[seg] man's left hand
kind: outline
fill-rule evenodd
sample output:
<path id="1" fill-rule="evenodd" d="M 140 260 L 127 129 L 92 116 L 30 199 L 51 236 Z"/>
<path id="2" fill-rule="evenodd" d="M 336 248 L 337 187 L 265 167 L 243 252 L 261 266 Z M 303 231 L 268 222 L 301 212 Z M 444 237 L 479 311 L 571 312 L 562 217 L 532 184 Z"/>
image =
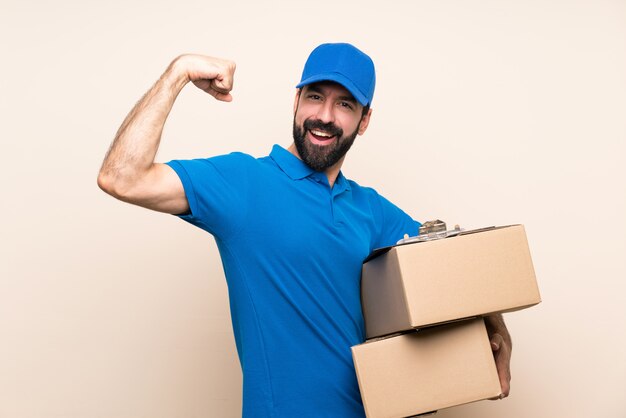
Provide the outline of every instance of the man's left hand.
<path id="1" fill-rule="evenodd" d="M 510 381 L 511 379 L 510 364 L 512 348 L 511 339 L 501 314 L 486 316 L 485 321 L 495 361 L 501 387 L 501 395 L 495 399 L 502 399 L 508 396 L 510 392 Z"/>

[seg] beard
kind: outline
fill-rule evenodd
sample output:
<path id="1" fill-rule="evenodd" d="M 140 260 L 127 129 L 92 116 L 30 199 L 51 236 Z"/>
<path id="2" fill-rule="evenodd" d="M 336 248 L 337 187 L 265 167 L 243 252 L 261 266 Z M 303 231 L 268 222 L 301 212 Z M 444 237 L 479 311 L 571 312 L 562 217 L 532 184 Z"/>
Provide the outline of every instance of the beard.
<path id="1" fill-rule="evenodd" d="M 338 162 L 347 152 L 353 144 L 358 133 L 360 123 L 352 134 L 344 136 L 343 131 L 332 123 L 324 123 L 318 120 L 305 120 L 302 128 L 297 125 L 294 116 L 293 129 L 293 137 L 298 153 L 305 164 L 314 170 L 320 172 L 324 171 Z M 306 139 L 306 132 L 313 129 L 318 129 L 323 130 L 336 137 L 335 141 L 331 144 L 323 146 L 314 144 Z"/>

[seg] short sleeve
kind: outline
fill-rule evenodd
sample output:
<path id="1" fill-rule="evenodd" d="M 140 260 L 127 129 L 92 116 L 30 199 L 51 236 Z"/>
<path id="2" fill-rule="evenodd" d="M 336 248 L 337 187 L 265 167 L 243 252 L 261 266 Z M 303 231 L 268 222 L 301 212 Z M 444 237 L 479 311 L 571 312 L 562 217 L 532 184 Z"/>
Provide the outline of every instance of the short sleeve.
<path id="1" fill-rule="evenodd" d="M 379 248 L 394 245 L 407 234 L 410 236 L 417 236 L 421 223 L 415 220 L 401 209 L 382 196 L 377 195 L 379 204 L 380 212 L 379 230 L 378 239 L 375 244 L 375 248 Z"/>
<path id="2" fill-rule="evenodd" d="M 245 154 L 235 153 L 232 154 L 204 159 L 182 160 L 175 160 L 165 163 L 177 173 L 183 185 L 190 209 L 188 213 L 177 215 L 182 219 L 222 239 L 226 239 L 237 231 L 244 222 L 248 205 L 246 201 L 250 180 L 251 170 L 255 162 L 254 158 Z"/>

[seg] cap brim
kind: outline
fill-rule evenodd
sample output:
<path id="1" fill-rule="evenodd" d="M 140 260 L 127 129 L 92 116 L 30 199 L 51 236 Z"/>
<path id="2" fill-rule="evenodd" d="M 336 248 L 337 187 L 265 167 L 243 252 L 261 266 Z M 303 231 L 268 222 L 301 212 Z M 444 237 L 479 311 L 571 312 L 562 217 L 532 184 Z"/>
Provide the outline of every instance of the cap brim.
<path id="1" fill-rule="evenodd" d="M 332 81 L 340 84 L 348 90 L 363 107 L 369 104 L 367 97 L 357 88 L 355 84 L 351 82 L 348 78 L 338 73 L 328 73 L 324 74 L 317 74 L 313 76 L 301 81 L 295 88 L 300 88 L 306 85 L 318 82 L 325 81 Z"/>

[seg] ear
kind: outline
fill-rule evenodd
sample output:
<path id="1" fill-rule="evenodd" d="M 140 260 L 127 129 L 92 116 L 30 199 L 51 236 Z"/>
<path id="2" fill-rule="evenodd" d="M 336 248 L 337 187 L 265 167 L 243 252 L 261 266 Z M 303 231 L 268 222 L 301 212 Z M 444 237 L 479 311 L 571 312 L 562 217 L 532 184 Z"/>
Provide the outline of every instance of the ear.
<path id="1" fill-rule="evenodd" d="M 362 116 L 359 127 L 358 132 L 359 135 L 363 135 L 367 129 L 370 119 L 372 113 L 372 109 L 370 108 L 366 114 Z"/>

